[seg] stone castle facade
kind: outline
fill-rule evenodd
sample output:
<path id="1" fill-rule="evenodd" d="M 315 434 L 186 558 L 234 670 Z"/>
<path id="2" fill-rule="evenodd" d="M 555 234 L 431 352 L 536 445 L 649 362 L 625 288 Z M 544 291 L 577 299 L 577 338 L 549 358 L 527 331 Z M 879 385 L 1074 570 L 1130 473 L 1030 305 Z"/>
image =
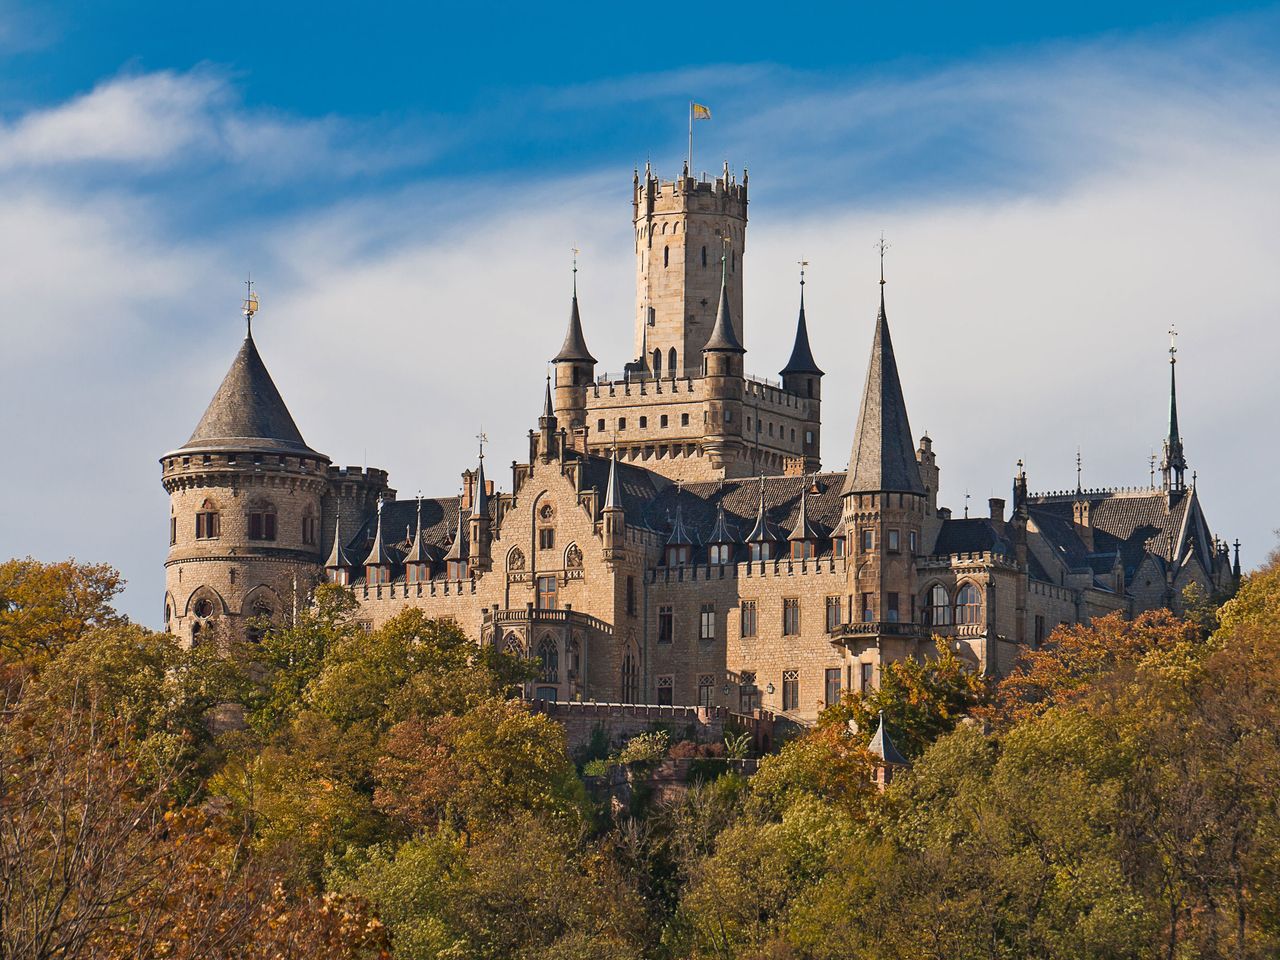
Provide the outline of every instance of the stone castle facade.
<path id="1" fill-rule="evenodd" d="M 744 712 L 762 708 L 805 722 L 847 690 L 875 685 L 886 662 L 930 654 L 941 636 L 980 671 L 998 676 L 1060 624 L 1166 606 L 1178 610 L 1191 583 L 1208 595 L 1234 590 L 1240 563 L 1210 531 L 1186 462 L 1177 422 L 1176 359 L 1171 350 L 1170 422 L 1160 481 L 1149 488 L 1033 494 L 1019 466 L 1010 503 L 992 498 L 988 516 L 957 518 L 938 504 L 939 469 L 931 438 L 911 434 L 881 287 L 869 363 L 847 470 L 821 470 L 821 372 L 810 349 L 802 290 L 793 351 L 778 382 L 746 375 L 742 292 L 747 216 L 747 174 L 740 184 L 727 168 L 715 181 L 637 175 L 632 191 L 637 278 L 636 355 L 617 376 L 598 373 L 586 339 L 575 286 L 567 330 L 524 461 L 513 464 L 508 490 L 498 490 L 481 461 L 464 472 L 461 496 L 399 500 L 384 470 L 338 466 L 306 444 L 249 335 L 189 441 L 160 460 L 171 509 L 165 604 L 165 628 L 192 644 L 252 632 L 260 617 L 288 618 L 321 579 L 349 585 L 359 602 L 361 620 L 373 628 L 410 606 L 454 620 L 477 640 L 541 661 L 541 679 L 526 690 L 530 698 L 703 706 Z"/>

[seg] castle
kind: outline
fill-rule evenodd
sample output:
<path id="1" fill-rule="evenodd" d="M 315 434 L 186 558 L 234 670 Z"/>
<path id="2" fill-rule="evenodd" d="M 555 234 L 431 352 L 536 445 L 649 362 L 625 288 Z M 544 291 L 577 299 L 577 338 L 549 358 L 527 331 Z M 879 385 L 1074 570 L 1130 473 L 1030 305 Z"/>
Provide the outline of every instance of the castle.
<path id="1" fill-rule="evenodd" d="M 1177 422 L 1175 353 L 1170 351 L 1170 412 L 1160 482 L 1145 488 L 1032 493 L 1020 464 L 1010 504 L 992 498 L 988 516 L 957 518 L 938 504 L 939 469 L 931 438 L 911 433 L 886 311 L 883 273 L 866 377 L 847 470 L 821 470 L 821 372 L 809 344 L 802 288 L 793 349 L 778 382 L 746 375 L 742 300 L 749 177 L 738 182 L 727 167 L 715 180 L 636 175 L 632 191 L 637 290 L 635 355 L 618 376 L 600 375 L 587 345 L 575 284 L 568 324 L 525 461 L 513 463 L 509 491 L 496 490 L 483 460 L 464 472 L 461 496 L 401 500 L 383 470 L 340 466 L 307 446 L 249 334 L 189 441 L 160 460 L 171 507 L 164 616 L 166 629 L 192 644 L 234 635 L 253 640 L 260 618 L 287 618 L 323 578 L 351 588 L 363 623 L 372 629 L 410 606 L 456 622 L 477 640 L 539 661 L 540 678 L 525 691 L 531 698 L 707 706 L 747 712 L 762 708 L 805 722 L 847 690 L 877 684 L 884 663 L 931 654 L 939 636 L 984 674 L 1001 675 L 1060 624 L 1161 607 L 1179 608 L 1191 583 L 1209 596 L 1233 590 L 1240 563 L 1210 531 L 1188 469 Z"/>

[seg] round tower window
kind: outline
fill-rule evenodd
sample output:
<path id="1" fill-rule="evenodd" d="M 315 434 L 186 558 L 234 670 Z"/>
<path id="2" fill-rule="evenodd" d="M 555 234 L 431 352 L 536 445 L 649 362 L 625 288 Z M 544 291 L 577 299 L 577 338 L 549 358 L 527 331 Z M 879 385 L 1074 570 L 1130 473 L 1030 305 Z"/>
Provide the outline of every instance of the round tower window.
<path id="1" fill-rule="evenodd" d="M 211 600 L 207 598 L 202 598 L 197 600 L 193 607 L 193 611 L 196 616 L 202 619 L 206 619 L 212 616 L 214 612 L 214 606 Z"/>

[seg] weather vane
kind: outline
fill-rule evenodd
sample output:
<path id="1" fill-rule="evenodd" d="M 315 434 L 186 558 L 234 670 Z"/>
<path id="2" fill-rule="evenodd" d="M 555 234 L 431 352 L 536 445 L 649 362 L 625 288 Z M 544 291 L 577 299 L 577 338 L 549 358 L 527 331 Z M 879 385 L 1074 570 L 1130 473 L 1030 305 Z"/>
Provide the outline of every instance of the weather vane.
<path id="1" fill-rule="evenodd" d="M 1169 352 L 1171 359 L 1171 363 L 1175 363 L 1177 350 L 1176 341 L 1177 336 L 1178 336 L 1175 325 L 1171 325 L 1168 332 L 1170 337 L 1170 343 Z"/>
<path id="2" fill-rule="evenodd" d="M 802 259 L 797 262 L 800 268 L 800 284 L 803 288 L 805 284 L 805 275 L 806 269 L 809 264 L 808 259 Z"/>
<path id="3" fill-rule="evenodd" d="M 259 306 L 259 301 L 256 293 L 253 289 L 253 281 L 250 273 L 246 282 L 246 296 L 243 302 L 242 308 L 242 312 L 246 320 L 247 328 L 247 335 L 251 337 L 251 333 L 252 319 L 258 310 Z"/>
<path id="4" fill-rule="evenodd" d="M 884 258 L 886 250 L 892 245 L 886 239 L 883 230 L 880 237 L 874 246 L 878 250 L 880 259 L 880 282 L 882 286 L 885 282 L 884 275 Z"/>
<path id="5" fill-rule="evenodd" d="M 479 459 L 484 460 L 484 447 L 487 442 L 487 435 L 481 426 L 481 431 L 476 435 L 475 439 L 477 439 L 479 444 Z"/>

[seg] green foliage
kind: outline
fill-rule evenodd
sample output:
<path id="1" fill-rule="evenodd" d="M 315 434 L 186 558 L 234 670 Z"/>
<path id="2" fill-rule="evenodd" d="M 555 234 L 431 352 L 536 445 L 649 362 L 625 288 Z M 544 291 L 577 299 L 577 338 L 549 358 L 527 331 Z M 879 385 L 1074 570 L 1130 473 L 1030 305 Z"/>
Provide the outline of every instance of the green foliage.
<path id="1" fill-rule="evenodd" d="M 744 732 L 738 733 L 726 733 L 724 742 L 727 759 L 738 760 L 744 759 L 749 755 L 752 743 L 752 738 L 749 732 Z"/>

